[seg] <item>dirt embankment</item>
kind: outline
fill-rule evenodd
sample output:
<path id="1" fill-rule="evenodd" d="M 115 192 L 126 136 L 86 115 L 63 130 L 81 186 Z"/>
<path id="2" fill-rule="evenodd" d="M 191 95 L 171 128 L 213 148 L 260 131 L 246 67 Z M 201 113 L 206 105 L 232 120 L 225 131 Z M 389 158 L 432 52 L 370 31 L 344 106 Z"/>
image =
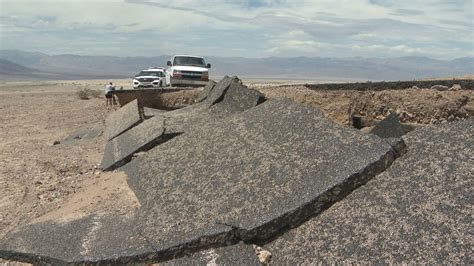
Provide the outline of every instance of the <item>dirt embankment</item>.
<path id="1" fill-rule="evenodd" d="M 360 115 L 372 119 L 382 119 L 391 112 L 396 112 L 403 122 L 409 122 L 427 124 L 432 124 L 441 123 L 463 119 L 474 116 L 474 91 L 468 90 L 441 91 L 430 89 L 415 89 L 372 91 L 357 91 L 353 90 L 331 91 L 317 91 L 311 90 L 303 86 L 282 86 L 278 87 L 272 86 L 254 87 L 270 98 L 277 97 L 286 97 L 303 104 L 321 109 L 330 118 L 339 123 L 347 125 L 350 124 L 350 115 Z"/>

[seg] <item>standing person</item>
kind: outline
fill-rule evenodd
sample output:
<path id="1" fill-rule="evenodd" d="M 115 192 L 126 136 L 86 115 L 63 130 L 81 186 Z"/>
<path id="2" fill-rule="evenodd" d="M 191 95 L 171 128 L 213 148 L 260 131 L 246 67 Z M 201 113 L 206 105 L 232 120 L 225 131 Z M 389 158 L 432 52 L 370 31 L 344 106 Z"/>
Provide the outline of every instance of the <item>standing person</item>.
<path id="1" fill-rule="evenodd" d="M 112 106 L 113 104 L 113 98 L 112 91 L 116 90 L 112 83 L 111 81 L 106 87 L 105 90 L 106 106 Z"/>

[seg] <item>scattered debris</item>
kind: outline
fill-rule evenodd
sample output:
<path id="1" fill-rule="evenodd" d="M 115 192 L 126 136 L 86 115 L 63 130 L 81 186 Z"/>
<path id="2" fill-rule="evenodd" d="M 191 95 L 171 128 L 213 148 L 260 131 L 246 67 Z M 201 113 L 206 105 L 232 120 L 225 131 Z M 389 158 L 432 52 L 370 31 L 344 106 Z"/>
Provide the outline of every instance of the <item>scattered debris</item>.
<path id="1" fill-rule="evenodd" d="M 435 85 L 430 88 L 430 89 L 434 90 L 443 91 L 448 91 L 449 89 L 449 87 L 448 86 L 440 85 Z"/>
<path id="2" fill-rule="evenodd" d="M 262 247 L 255 245 L 253 245 L 255 252 L 261 264 L 262 263 L 263 265 L 267 265 L 270 263 L 272 255 L 268 250 L 264 250 Z"/>
<path id="3" fill-rule="evenodd" d="M 450 89 L 449 87 L 449 91 L 458 91 L 462 90 L 462 86 L 459 84 L 454 84 Z"/>

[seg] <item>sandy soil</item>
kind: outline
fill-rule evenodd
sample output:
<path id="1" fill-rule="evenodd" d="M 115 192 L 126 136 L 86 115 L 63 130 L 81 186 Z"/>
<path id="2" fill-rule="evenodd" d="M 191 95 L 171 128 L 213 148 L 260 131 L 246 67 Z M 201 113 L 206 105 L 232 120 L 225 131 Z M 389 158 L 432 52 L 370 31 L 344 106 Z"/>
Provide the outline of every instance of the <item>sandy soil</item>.
<path id="1" fill-rule="evenodd" d="M 14 83 L 0 84 L 0 238 L 19 225 L 51 219 L 74 219 L 95 211 L 128 213 L 139 207 L 139 203 L 127 185 L 124 174 L 119 172 L 103 173 L 96 168 L 100 162 L 105 142 L 102 136 L 89 140 L 85 139 L 54 145 L 55 141 L 61 141 L 72 132 L 81 127 L 103 122 L 108 113 L 113 112 L 113 108 L 106 108 L 104 98 L 79 99 L 75 91 L 85 88 L 102 91 L 106 81 L 88 81 L 46 82 L 37 84 L 27 83 Z M 348 124 L 350 114 L 359 114 L 380 119 L 387 115 L 390 110 L 397 111 L 405 121 L 421 123 L 438 123 L 474 116 L 474 92 L 465 90 L 453 91 L 415 90 L 368 92 L 344 91 L 315 92 L 300 86 L 287 87 L 252 84 L 268 97 L 287 97 L 304 104 L 322 109 L 328 117 L 341 124 Z M 177 99 L 170 99 L 169 102 L 179 104 L 192 102 L 197 93 L 176 93 Z"/>
<path id="2" fill-rule="evenodd" d="M 94 98 L 89 100 L 81 100 L 76 96 L 76 91 L 86 86 L 93 89 L 102 89 L 102 84 L 90 81 L 83 83 L 78 82 L 58 83 L 42 83 L 38 85 L 18 84 L 5 84 L 0 87 L 0 238 L 16 226 L 35 221 L 42 221 L 57 215 L 81 216 L 86 214 L 98 206 L 105 211 L 126 211 L 123 206 L 136 207 L 137 203 L 127 186 L 123 174 L 117 173 L 102 173 L 96 169 L 100 161 L 105 143 L 102 137 L 91 140 L 79 140 L 69 143 L 53 145 L 55 141 L 60 141 L 73 131 L 80 127 L 102 122 L 108 112 L 113 110 L 104 106 L 105 99 Z M 43 215 L 54 210 L 55 212 Z"/>

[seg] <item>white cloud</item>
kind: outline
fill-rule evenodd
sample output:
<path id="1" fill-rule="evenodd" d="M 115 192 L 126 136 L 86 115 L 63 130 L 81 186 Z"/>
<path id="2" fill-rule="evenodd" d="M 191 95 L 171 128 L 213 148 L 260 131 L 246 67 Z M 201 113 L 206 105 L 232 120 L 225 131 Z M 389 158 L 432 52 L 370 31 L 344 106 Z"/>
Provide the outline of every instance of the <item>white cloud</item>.
<path id="1" fill-rule="evenodd" d="M 97 0 L 71 0 L 67 1 L 51 0 L 1 0 L 0 18 L 1 39 L 0 48 L 5 49 L 15 48 L 53 53 L 61 52 L 121 55 L 171 54 L 177 51 L 203 54 L 256 57 L 277 55 L 282 56 L 374 56 L 424 55 L 442 58 L 451 58 L 473 54 L 473 16 L 472 1 L 452 0 L 401 0 L 397 1 L 379 0 L 182 0 Z"/>

